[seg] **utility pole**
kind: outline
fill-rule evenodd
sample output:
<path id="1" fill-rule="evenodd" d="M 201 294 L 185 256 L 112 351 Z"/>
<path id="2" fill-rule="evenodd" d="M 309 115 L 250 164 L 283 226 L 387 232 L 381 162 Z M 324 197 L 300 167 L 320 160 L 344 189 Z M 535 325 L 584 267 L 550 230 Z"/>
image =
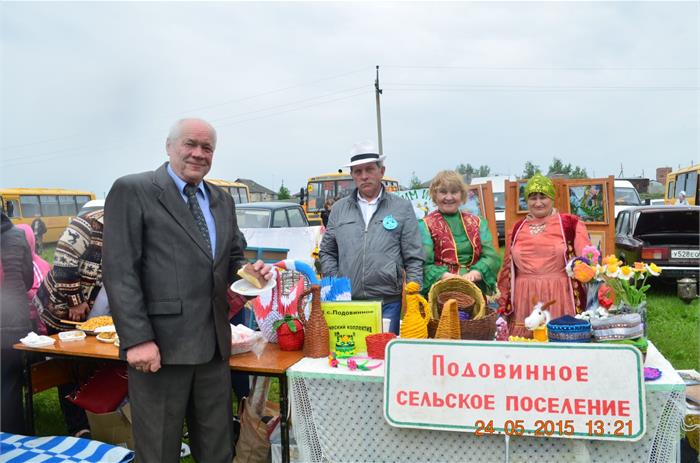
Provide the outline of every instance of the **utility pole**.
<path id="1" fill-rule="evenodd" d="M 377 124 L 378 136 L 378 143 L 379 155 L 383 155 L 383 149 L 382 134 L 381 121 L 380 98 L 382 91 L 379 87 L 379 67 L 377 64 L 376 69 L 375 89 L 376 103 Z"/>

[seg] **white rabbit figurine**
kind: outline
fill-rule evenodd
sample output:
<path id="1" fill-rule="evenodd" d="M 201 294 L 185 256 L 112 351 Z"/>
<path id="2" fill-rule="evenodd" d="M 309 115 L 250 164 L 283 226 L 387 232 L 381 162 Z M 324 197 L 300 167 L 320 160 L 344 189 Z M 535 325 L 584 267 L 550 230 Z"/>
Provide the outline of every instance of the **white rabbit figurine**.
<path id="1" fill-rule="evenodd" d="M 533 309 L 530 315 L 524 319 L 524 324 L 527 329 L 533 331 L 541 326 L 545 326 L 551 319 L 551 314 L 547 308 L 556 302 L 553 300 L 545 303 L 541 302 L 535 302 L 533 299 Z"/>

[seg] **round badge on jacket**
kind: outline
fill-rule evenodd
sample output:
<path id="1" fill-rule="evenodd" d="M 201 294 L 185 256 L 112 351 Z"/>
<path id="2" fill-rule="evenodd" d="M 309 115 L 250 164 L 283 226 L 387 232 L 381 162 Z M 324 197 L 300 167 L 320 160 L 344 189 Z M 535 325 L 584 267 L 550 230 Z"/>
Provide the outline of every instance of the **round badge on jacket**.
<path id="1" fill-rule="evenodd" d="M 383 225 L 385 229 L 389 230 L 393 230 L 397 228 L 398 224 L 398 222 L 394 219 L 392 215 L 389 215 L 384 217 L 383 221 Z"/>

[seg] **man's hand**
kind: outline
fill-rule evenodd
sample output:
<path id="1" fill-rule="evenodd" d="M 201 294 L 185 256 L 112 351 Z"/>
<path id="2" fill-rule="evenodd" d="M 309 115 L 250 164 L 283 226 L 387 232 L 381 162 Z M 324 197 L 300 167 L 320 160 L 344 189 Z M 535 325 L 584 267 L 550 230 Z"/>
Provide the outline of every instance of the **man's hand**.
<path id="1" fill-rule="evenodd" d="M 465 279 L 466 280 L 472 282 L 477 282 L 482 280 L 482 276 L 480 272 L 476 270 L 472 270 L 470 271 L 461 277 Z"/>
<path id="2" fill-rule="evenodd" d="M 90 310 L 89 306 L 87 302 L 83 302 L 78 305 L 69 308 L 69 312 L 68 316 L 71 321 L 78 321 L 80 322 L 86 320 L 88 314 Z"/>
<path id="3" fill-rule="evenodd" d="M 262 260 L 258 260 L 253 264 L 248 264 L 246 271 L 254 275 L 259 276 L 263 278 L 267 281 L 271 279 L 273 275 L 271 266 L 266 264 Z"/>
<path id="4" fill-rule="evenodd" d="M 161 367 L 161 359 L 158 346 L 154 341 L 149 341 L 130 347 L 126 353 L 128 364 L 139 371 L 146 373 L 152 372 L 153 373 L 157 372 Z"/>

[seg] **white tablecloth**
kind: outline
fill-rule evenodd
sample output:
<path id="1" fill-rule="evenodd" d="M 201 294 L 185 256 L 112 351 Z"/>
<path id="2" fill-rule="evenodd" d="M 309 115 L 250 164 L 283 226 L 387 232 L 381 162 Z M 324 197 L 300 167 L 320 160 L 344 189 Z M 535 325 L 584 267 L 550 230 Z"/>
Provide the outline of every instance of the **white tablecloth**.
<path id="1" fill-rule="evenodd" d="M 642 439 L 634 443 L 553 438 L 511 437 L 507 443 L 505 436 L 478 436 L 468 433 L 398 428 L 391 427 L 382 416 L 384 367 L 367 372 L 351 372 L 346 369 L 329 367 L 326 359 L 304 359 L 288 370 L 292 408 L 292 423 L 302 462 L 375 462 L 458 462 L 472 461 L 481 463 L 498 462 L 525 462 L 530 463 L 559 462 L 677 462 L 679 433 L 684 408 L 685 392 L 684 384 L 671 365 L 651 344 L 644 365 L 658 368 L 663 372 L 660 379 L 646 384 L 647 430 Z"/>

